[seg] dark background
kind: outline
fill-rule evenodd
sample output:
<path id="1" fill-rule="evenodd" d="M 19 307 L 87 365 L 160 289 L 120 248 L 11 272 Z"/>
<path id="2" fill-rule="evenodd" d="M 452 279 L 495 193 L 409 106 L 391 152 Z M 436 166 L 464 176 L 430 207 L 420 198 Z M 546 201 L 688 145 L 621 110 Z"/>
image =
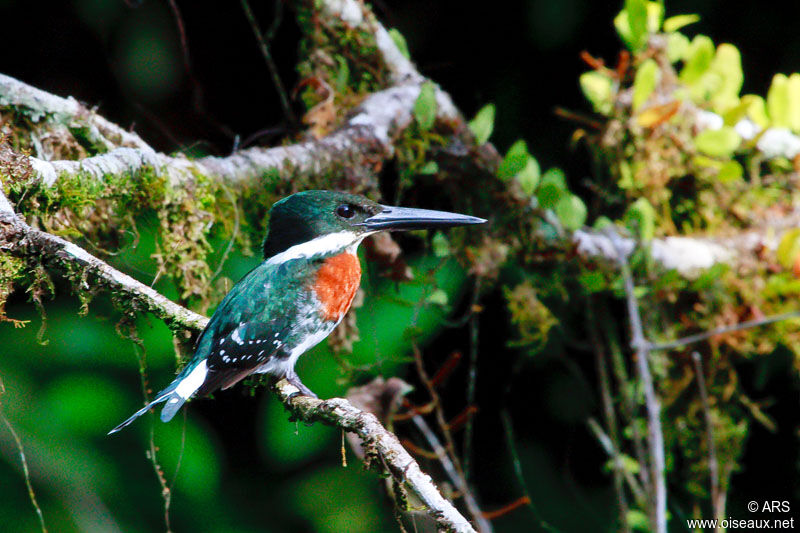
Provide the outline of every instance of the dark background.
<path id="1" fill-rule="evenodd" d="M 238 2 L 178 2 L 187 41 L 191 73 L 186 71 L 176 17 L 167 2 L 98 0 L 39 2 L 0 0 L 2 31 L 0 71 L 58 95 L 72 95 L 116 123 L 132 127 L 158 150 L 224 155 L 243 142 L 272 144 L 288 134 L 275 89 Z M 468 117 L 489 101 L 498 109 L 492 141 L 501 152 L 522 137 L 543 168 L 561 166 L 578 192 L 589 194 L 581 185 L 592 176 L 586 149 L 569 141 L 577 125 L 554 115 L 555 107 L 589 113 L 578 86 L 578 75 L 587 69 L 578 56 L 583 49 L 613 64 L 621 47 L 611 24 L 622 3 L 576 0 L 478 2 L 382 1 L 373 6 L 386 26 L 400 29 L 420 70 L 445 88 Z M 182 464 L 182 475 L 198 486 L 176 490 L 174 517 L 180 529 L 244 531 L 361 531 L 393 528 L 371 475 L 342 473 L 338 465 L 338 436 L 333 431 L 300 429 L 300 438 L 279 446 L 270 430 L 278 424 L 294 427 L 262 390 L 254 401 L 233 390 L 214 401 L 193 403 L 189 415 L 208 436 L 187 439 L 187 446 L 206 446 L 222 481 L 208 488 L 210 463 Z M 528 487 L 537 509 L 516 511 L 496 522 L 503 531 L 538 530 L 540 517 L 561 531 L 614 530 L 614 496 L 602 468 L 605 458 L 584 427 L 585 416 L 598 412 L 591 355 L 563 346 L 525 364 L 512 381 L 511 412 Z M 715 42 L 732 42 L 741 50 L 745 77 L 743 92 L 765 94 L 774 73 L 800 71 L 799 2 L 667 1 L 667 14 L 698 13 L 703 19 L 685 32 L 709 34 Z M 487 509 L 497 508 L 520 496 L 497 414 L 501 405 L 495 390 L 507 383 L 514 355 L 494 333 L 509 332 L 502 293 L 489 295 L 481 331 L 475 481 Z M 797 484 L 797 385 L 788 356 L 767 379 L 747 384 L 777 401 L 771 413 L 781 428 L 773 435 L 755 423 L 743 462 L 748 468 L 735 476 L 730 507 L 734 516 L 751 497 L 794 498 Z M 21 293 L 9 308 L 10 316 L 30 316 L 34 323 L 23 331 L 0 324 L 3 356 L 33 359 L 27 391 L 41 398 L 61 368 L 43 370 L 52 356 L 66 366 L 65 359 L 90 349 L 79 345 L 70 352 L 55 337 L 68 332 L 126 352 L 110 372 L 118 386 L 136 387 L 137 368 L 129 343 L 116 340 L 111 319 L 101 325 L 75 316 L 75 300 L 64 290 L 50 308 L 49 347 L 32 341 L 39 320 Z M 162 529 L 158 487 L 144 457 L 144 441 L 97 439 L 86 440 L 83 450 L 103 449 L 97 474 L 116 495 L 102 498 L 125 531 Z M 22 482 L 6 445 L 5 464 L 0 464 L 0 516 L 20 525 L 11 531 L 26 531 L 36 527 Z M 299 31 L 286 5 L 271 48 L 289 91 L 299 82 L 295 71 Z M 38 482 L 51 530 L 84 530 L 68 512 L 63 486 Z M 147 340 L 155 382 L 163 383 L 170 371 L 169 333 L 154 326 Z M 426 350 L 432 369 L 454 348 L 466 348 L 465 329 L 440 335 Z M 445 390 L 445 402 L 457 407 L 463 400 L 463 376 L 457 373 Z M 138 388 L 125 392 L 108 418 L 120 417 L 136 405 Z M 263 28 L 274 18 L 275 3 L 251 1 Z M 225 273 L 236 280 L 254 260 L 234 257 Z M 0 362 L 0 373 L 12 393 L 9 376 L 28 374 L 8 361 Z M 36 418 L 27 422 L 29 435 L 37 434 Z M 297 444 L 304 435 L 323 444 Z M 84 371 L 91 374 L 96 362 L 89 357 Z M 63 468 L 85 468 L 77 459 Z M 753 375 L 753 369 L 742 367 L 742 376 Z M 169 435 L 180 440 L 179 428 Z"/>

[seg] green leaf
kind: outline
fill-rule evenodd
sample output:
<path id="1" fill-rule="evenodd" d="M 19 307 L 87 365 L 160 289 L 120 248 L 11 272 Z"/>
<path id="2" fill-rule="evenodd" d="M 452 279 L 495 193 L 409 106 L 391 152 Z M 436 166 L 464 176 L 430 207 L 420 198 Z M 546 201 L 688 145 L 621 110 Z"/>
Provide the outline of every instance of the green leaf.
<path id="1" fill-rule="evenodd" d="M 596 230 L 601 230 L 614 224 L 612 220 L 604 215 L 600 215 L 595 221 L 592 227 Z"/>
<path id="2" fill-rule="evenodd" d="M 651 241 L 654 237 L 657 214 L 654 208 L 646 199 L 642 197 L 630 205 L 623 217 L 625 224 L 633 233 L 637 234 L 642 241 L 647 242 Z"/>
<path id="3" fill-rule="evenodd" d="M 734 128 L 728 126 L 724 126 L 716 130 L 703 130 L 694 139 L 697 150 L 704 154 L 714 157 L 731 157 L 735 151 L 741 144 L 741 138 Z"/>
<path id="4" fill-rule="evenodd" d="M 475 117 L 469 122 L 469 127 L 475 137 L 476 144 L 481 145 L 486 143 L 489 139 L 493 130 L 495 118 L 495 104 L 489 103 L 479 110 Z"/>
<path id="5" fill-rule="evenodd" d="M 700 20 L 700 16 L 696 14 L 684 14 L 670 17 L 665 20 L 663 26 L 663 31 L 668 33 L 676 31 L 686 26 L 697 22 Z"/>
<path id="6" fill-rule="evenodd" d="M 402 34 L 395 28 L 388 29 L 388 33 L 394 43 L 400 52 L 406 59 L 410 59 L 410 55 L 406 40 Z"/>
<path id="7" fill-rule="evenodd" d="M 788 99 L 789 97 L 788 115 L 789 127 L 796 132 L 800 132 L 800 74 L 794 73 L 789 76 L 788 83 Z"/>
<path id="8" fill-rule="evenodd" d="M 526 166 L 515 176 L 522 190 L 529 196 L 533 195 L 539 183 L 541 173 L 539 164 L 535 158 L 529 155 Z"/>
<path id="9" fill-rule="evenodd" d="M 656 61 L 652 59 L 646 59 L 639 67 L 636 73 L 633 86 L 632 104 L 634 112 L 638 111 L 647 100 L 655 89 L 660 77 L 660 72 Z"/>
<path id="10" fill-rule="evenodd" d="M 626 520 L 629 527 L 634 530 L 646 532 L 651 530 L 648 516 L 640 510 L 629 510 L 626 515 Z"/>
<path id="11" fill-rule="evenodd" d="M 434 161 L 428 161 L 427 163 L 418 169 L 417 173 L 421 175 L 433 175 L 438 173 L 439 169 L 438 164 Z"/>
<path id="12" fill-rule="evenodd" d="M 554 211 L 564 227 L 568 230 L 573 231 L 581 228 L 585 223 L 587 215 L 587 209 L 584 203 L 578 196 L 569 194 L 561 197 L 555 207 Z"/>
<path id="13" fill-rule="evenodd" d="M 581 74 L 579 81 L 582 91 L 593 107 L 596 112 L 605 115 L 609 115 L 613 108 L 613 81 L 609 75 L 596 71 L 590 71 Z"/>
<path id="14" fill-rule="evenodd" d="M 525 168 L 530 158 L 525 140 L 518 140 L 510 147 L 499 167 L 496 175 L 502 180 L 507 181 L 515 176 Z"/>
<path id="15" fill-rule="evenodd" d="M 422 84 L 419 94 L 414 104 L 413 111 L 415 119 L 423 131 L 427 131 L 431 129 L 435 122 L 437 112 L 436 93 L 436 86 L 432 82 L 428 81 Z"/>
<path id="16" fill-rule="evenodd" d="M 451 250 L 449 242 L 445 235 L 441 231 L 437 231 L 433 237 L 431 242 L 434 255 L 435 256 L 440 258 L 449 256 L 451 254 Z"/>
<path id="17" fill-rule="evenodd" d="M 679 76 L 680 81 L 688 85 L 698 82 L 701 78 L 709 69 L 715 56 L 715 50 L 714 45 L 711 39 L 704 35 L 697 35 L 692 41 L 686 54 L 686 62 Z"/>
<path id="18" fill-rule="evenodd" d="M 783 74 L 776 74 L 773 79 L 767 95 L 767 109 L 772 126 L 789 128 L 789 86 L 788 77 Z"/>
<path id="19" fill-rule="evenodd" d="M 776 251 L 776 255 L 779 262 L 784 268 L 792 268 L 792 267 L 800 254 L 800 229 L 795 228 L 787 231 L 781 238 Z"/>
<path id="20" fill-rule="evenodd" d="M 340 56 L 336 56 L 336 60 L 338 64 L 338 68 L 336 74 L 336 81 L 335 83 L 337 92 L 343 92 L 346 90 L 349 83 L 350 74 L 349 67 L 347 61 L 344 57 Z"/>
<path id="21" fill-rule="evenodd" d="M 537 191 L 537 197 L 539 205 L 544 209 L 554 209 L 562 197 L 569 194 L 565 177 L 563 171 L 557 168 L 550 168 L 542 177 L 541 182 Z"/>
<path id="22" fill-rule="evenodd" d="M 637 51 L 643 47 L 646 42 L 647 36 L 648 13 L 647 10 L 647 0 L 626 0 L 624 9 L 615 17 L 614 22 L 615 27 L 618 33 L 627 46 L 633 51 Z"/>
<path id="23" fill-rule="evenodd" d="M 444 306 L 448 305 L 448 295 L 444 290 L 440 289 L 435 289 L 426 299 L 427 303 L 435 305 Z"/>
<path id="24" fill-rule="evenodd" d="M 744 174 L 744 168 L 736 161 L 731 160 L 724 163 L 720 169 L 717 178 L 719 182 L 726 184 L 741 181 Z"/>
<path id="25" fill-rule="evenodd" d="M 686 56 L 690 48 L 690 40 L 683 34 L 677 32 L 668 34 L 667 47 L 667 55 L 670 62 L 675 63 L 684 59 Z"/>

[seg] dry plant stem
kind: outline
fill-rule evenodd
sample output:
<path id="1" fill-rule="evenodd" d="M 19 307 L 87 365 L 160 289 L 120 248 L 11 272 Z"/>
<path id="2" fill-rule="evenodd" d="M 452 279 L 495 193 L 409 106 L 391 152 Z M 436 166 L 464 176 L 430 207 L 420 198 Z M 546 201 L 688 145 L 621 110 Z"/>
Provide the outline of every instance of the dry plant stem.
<path id="1" fill-rule="evenodd" d="M 721 521 L 724 517 L 724 510 L 721 506 L 719 475 L 719 469 L 715 442 L 713 421 L 711 417 L 708 395 L 703 372 L 701 356 L 698 352 L 693 352 L 692 357 L 694 363 L 697 382 L 702 404 L 706 426 L 706 434 L 708 450 L 708 456 L 712 512 L 714 518 Z M 722 529 L 717 525 L 714 531 L 719 531 Z"/>
<path id="2" fill-rule="evenodd" d="M 612 240 L 617 252 L 617 260 L 623 277 L 631 332 L 631 347 L 636 351 L 636 367 L 644 392 L 648 426 L 648 443 L 650 475 L 652 486 L 650 501 L 651 526 L 656 533 L 667 533 L 665 460 L 663 434 L 660 416 L 661 412 L 660 403 L 656 394 L 649 366 L 649 344 L 644 335 L 638 304 L 634 290 L 634 285 L 627 258 L 627 254 L 615 239 L 617 235 L 612 233 Z"/>
<path id="3" fill-rule="evenodd" d="M 490 533 L 494 530 L 490 521 L 485 518 L 471 491 L 470 491 L 466 481 L 459 471 L 455 467 L 448 454 L 433 431 L 428 425 L 422 416 L 417 414 L 412 417 L 412 421 L 422 434 L 432 448 L 444 470 L 457 490 L 461 493 L 465 504 L 473 520 L 477 526 L 478 533 Z"/>
<path id="4" fill-rule="evenodd" d="M 357 409 L 347 400 L 340 398 L 324 400 L 299 395 L 299 390 L 285 380 L 281 380 L 273 387 L 285 407 L 298 419 L 307 422 L 320 422 L 337 427 L 356 434 L 360 437 L 366 450 L 371 450 L 378 455 L 396 479 L 406 485 L 426 506 L 440 529 L 446 531 L 475 533 L 475 529 L 455 508 L 450 502 L 443 497 L 428 475 L 424 474 L 417 463 L 402 446 L 395 435 L 384 428 L 374 415 Z"/>

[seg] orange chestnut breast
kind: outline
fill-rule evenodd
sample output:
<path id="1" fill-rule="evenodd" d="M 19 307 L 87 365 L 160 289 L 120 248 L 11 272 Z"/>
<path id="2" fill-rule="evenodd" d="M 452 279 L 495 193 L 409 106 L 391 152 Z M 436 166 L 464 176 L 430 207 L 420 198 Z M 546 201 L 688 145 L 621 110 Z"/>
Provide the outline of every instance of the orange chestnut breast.
<path id="1" fill-rule="evenodd" d="M 346 252 L 326 259 L 317 272 L 313 287 L 314 292 L 322 305 L 321 314 L 325 320 L 334 321 L 340 320 L 349 308 L 360 284 L 361 270 L 359 258 L 354 254 Z"/>

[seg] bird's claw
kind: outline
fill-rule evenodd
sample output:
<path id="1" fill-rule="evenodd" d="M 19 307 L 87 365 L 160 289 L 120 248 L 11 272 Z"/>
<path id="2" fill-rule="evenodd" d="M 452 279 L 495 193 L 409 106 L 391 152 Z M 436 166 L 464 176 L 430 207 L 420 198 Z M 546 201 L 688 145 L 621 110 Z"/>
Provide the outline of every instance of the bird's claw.
<path id="1" fill-rule="evenodd" d="M 295 392 L 289 395 L 290 399 L 296 396 L 305 396 L 317 399 L 318 397 L 314 392 L 304 385 L 296 374 L 292 375 L 286 376 L 287 381 L 292 385 L 298 389 L 298 392 Z"/>

